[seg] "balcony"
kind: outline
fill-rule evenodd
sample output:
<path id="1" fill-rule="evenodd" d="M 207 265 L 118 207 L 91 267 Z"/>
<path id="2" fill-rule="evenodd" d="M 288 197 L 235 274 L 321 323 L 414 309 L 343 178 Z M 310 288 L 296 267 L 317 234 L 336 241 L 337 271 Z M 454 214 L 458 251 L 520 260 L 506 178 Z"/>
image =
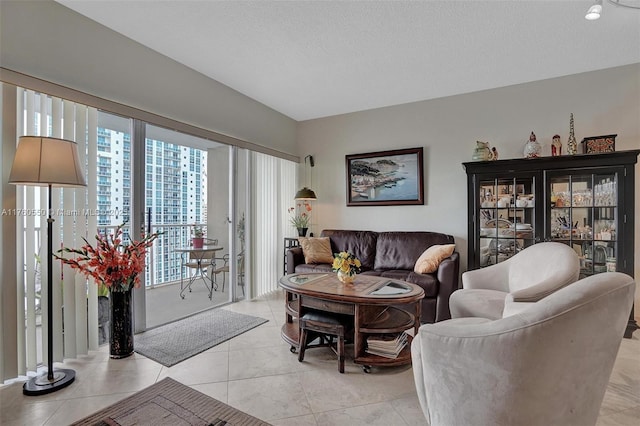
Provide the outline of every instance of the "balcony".
<path id="1" fill-rule="evenodd" d="M 208 291 L 200 279 L 196 279 L 193 283 L 191 292 L 186 292 L 184 299 L 180 298 L 181 275 L 182 271 L 180 253 L 175 250 L 181 247 L 189 246 L 191 235 L 191 225 L 165 225 L 163 226 L 152 226 L 152 232 L 163 232 L 150 251 L 147 256 L 146 287 L 146 312 L 147 328 L 152 328 L 193 314 L 208 309 L 225 304 L 230 302 L 229 275 L 226 273 L 224 293 L 222 289 L 222 275 L 217 276 L 218 288 L 209 300 Z M 40 276 L 40 268 L 39 263 L 46 250 L 41 247 L 41 229 L 37 226 L 29 237 L 34 239 L 36 247 L 40 247 L 38 261 L 35 270 L 35 280 L 31 280 L 36 288 L 31 293 L 25 287 L 25 311 L 29 305 L 35 306 L 37 334 L 41 333 L 41 310 L 40 297 L 42 286 L 42 280 L 47 278 Z M 115 231 L 116 226 L 99 226 L 98 232 L 111 233 Z M 41 342 L 38 338 L 37 343 L 39 347 L 37 351 L 38 363 L 43 362 L 42 351 L 40 347 Z M 26 276 L 32 274 L 25 265 L 24 274 L 24 283 L 30 282 Z M 228 253 L 228 247 L 219 253 L 220 258 L 224 253 Z M 28 300 L 28 294 L 35 294 L 35 299 Z M 27 239 L 27 231 L 25 227 L 23 236 Z M 93 244 L 95 240 L 89 237 L 89 242 Z M 207 225 L 201 225 L 205 230 Z M 190 272 L 186 270 L 185 277 Z M 242 289 L 238 295 L 243 295 Z M 129 234 L 124 234 L 127 239 Z"/>

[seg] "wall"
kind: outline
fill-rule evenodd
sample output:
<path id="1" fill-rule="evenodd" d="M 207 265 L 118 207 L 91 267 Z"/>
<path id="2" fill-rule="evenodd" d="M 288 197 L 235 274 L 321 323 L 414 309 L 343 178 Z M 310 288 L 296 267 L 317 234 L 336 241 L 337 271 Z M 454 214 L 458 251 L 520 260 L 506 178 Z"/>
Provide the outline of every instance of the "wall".
<path id="1" fill-rule="evenodd" d="M 455 236 L 458 250 L 462 256 L 462 271 L 466 269 L 467 243 L 467 228 L 466 175 L 461 163 L 470 161 L 476 140 L 488 141 L 498 149 L 501 159 L 520 158 L 531 130 L 544 147 L 543 155 L 550 155 L 550 145 L 553 134 L 560 134 L 565 148 L 569 130 L 569 115 L 574 112 L 576 137 L 579 143 L 586 136 L 617 134 L 616 150 L 640 149 L 640 63 L 627 66 L 468 94 L 306 121 L 298 125 L 299 156 L 312 154 L 316 162 L 312 174 L 313 187 L 318 197 L 314 207 L 314 233 L 326 228 L 385 230 L 424 230 L 444 232 Z M 346 207 L 345 155 L 424 146 L 425 206 Z M 640 221 L 636 220 L 635 239 L 635 272 L 640 275 Z M 640 215 L 640 168 L 636 165 L 636 218 Z"/>
<path id="2" fill-rule="evenodd" d="M 4 1 L 0 1 L 0 66 L 54 83 L 199 127 L 234 137 L 292 155 L 297 155 L 295 140 L 295 121 L 235 91 L 230 88 L 145 47 L 51 0 L 37 1 Z"/>

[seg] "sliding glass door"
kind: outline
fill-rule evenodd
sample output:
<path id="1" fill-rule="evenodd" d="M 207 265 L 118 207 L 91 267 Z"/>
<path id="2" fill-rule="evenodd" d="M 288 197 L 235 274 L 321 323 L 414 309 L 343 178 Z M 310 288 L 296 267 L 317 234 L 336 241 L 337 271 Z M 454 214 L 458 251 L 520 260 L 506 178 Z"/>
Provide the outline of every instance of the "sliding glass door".
<path id="1" fill-rule="evenodd" d="M 151 252 L 146 283 L 146 328 L 152 328 L 231 301 L 230 279 L 231 239 L 229 204 L 230 146 L 147 124 L 145 128 L 144 173 L 144 205 L 145 227 L 148 231 L 161 233 Z M 203 231 L 204 249 L 199 249 L 199 242 L 193 237 L 200 237 L 199 231 Z"/>

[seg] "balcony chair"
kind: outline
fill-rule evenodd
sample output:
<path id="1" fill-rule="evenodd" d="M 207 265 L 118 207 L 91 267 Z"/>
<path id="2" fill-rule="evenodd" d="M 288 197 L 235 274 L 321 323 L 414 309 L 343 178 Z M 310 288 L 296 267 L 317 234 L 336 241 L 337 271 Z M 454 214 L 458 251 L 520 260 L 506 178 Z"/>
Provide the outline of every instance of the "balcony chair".
<path id="1" fill-rule="evenodd" d="M 473 317 L 487 318 L 493 320 L 517 313 L 531 304 L 567 285 L 574 282 L 579 278 L 580 266 L 578 255 L 567 245 L 555 242 L 542 242 L 526 248 L 507 260 L 491 266 L 465 272 L 462 276 L 463 288 L 452 293 L 449 303 L 452 318 Z"/>
<path id="2" fill-rule="evenodd" d="M 229 273 L 229 254 L 225 254 L 221 257 L 216 257 L 213 265 L 211 271 L 211 275 L 215 284 L 215 288 L 218 288 L 217 279 L 218 275 L 222 274 L 222 292 L 224 292 L 226 274 Z"/>
<path id="3" fill-rule="evenodd" d="M 224 293 L 225 283 L 225 274 L 230 273 L 229 262 L 229 255 L 225 254 L 222 258 L 216 258 L 215 266 L 212 270 L 212 276 L 217 289 L 217 276 L 222 273 L 222 290 Z M 244 283 L 244 252 L 238 253 L 238 268 L 237 272 L 238 276 L 237 283 L 242 289 L 243 295 L 245 294 Z M 222 261 L 222 264 L 218 263 Z"/>
<path id="4" fill-rule="evenodd" d="M 423 413 L 431 426 L 448 425 L 595 425 L 633 303 L 635 283 L 632 277 L 618 272 L 605 272 L 577 281 L 532 304 L 517 314 L 495 320 L 483 318 L 458 318 L 421 326 L 411 345 L 415 385 Z"/>

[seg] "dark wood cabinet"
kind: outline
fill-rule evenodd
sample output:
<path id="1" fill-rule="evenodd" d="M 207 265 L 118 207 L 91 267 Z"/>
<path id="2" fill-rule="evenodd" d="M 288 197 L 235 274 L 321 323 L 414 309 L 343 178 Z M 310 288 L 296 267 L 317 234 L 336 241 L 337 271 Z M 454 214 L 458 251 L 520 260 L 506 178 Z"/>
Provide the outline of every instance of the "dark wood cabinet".
<path id="1" fill-rule="evenodd" d="M 631 150 L 608 153 L 491 161 L 469 162 L 463 164 L 467 174 L 468 196 L 468 269 L 476 269 L 504 261 L 526 247 L 541 241 L 557 241 L 571 246 L 580 256 L 582 277 L 606 271 L 619 271 L 634 276 L 634 169 L 640 150 Z M 638 328 L 633 311 L 624 337 L 629 337 Z"/>

